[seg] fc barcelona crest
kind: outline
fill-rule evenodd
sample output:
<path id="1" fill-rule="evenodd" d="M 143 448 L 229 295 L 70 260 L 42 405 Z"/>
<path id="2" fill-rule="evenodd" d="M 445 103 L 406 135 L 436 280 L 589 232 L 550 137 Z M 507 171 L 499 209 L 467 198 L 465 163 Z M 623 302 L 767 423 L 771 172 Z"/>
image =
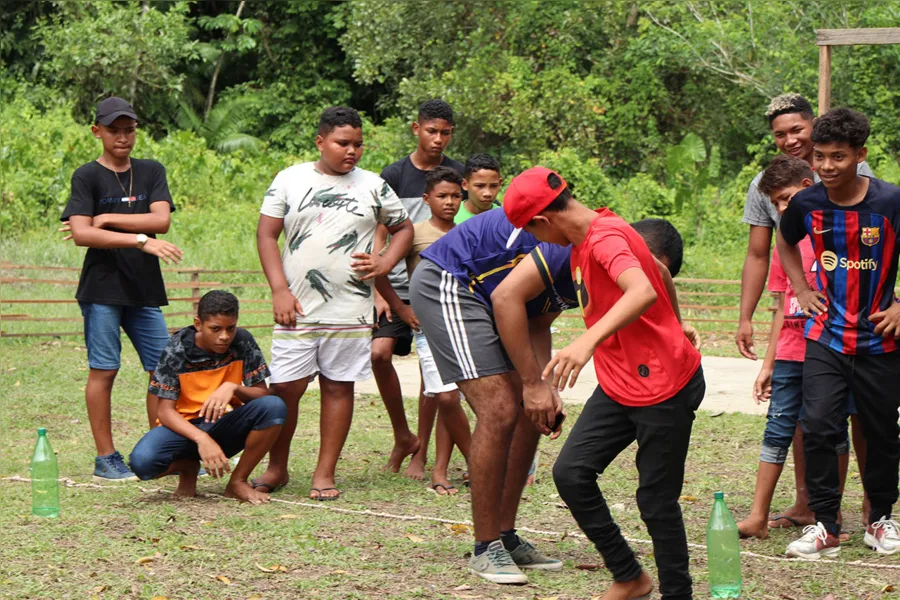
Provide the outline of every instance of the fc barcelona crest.
<path id="1" fill-rule="evenodd" d="M 873 246 L 879 243 L 880 239 L 880 227 L 863 227 L 861 231 L 861 242 L 868 246 Z"/>

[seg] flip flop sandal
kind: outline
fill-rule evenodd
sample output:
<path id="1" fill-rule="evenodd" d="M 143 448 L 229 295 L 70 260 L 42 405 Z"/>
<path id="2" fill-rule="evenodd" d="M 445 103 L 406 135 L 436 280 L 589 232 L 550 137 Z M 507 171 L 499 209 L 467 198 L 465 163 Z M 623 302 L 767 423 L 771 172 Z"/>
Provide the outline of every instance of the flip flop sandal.
<path id="1" fill-rule="evenodd" d="M 438 496 L 451 496 L 450 490 L 458 491 L 456 487 L 452 485 L 445 486 L 444 484 L 436 483 L 425 489 L 431 492 Z M 439 487 L 444 490 L 443 494 L 437 491 Z"/>
<path id="2" fill-rule="evenodd" d="M 255 479 L 251 479 L 250 484 L 254 490 L 259 490 L 259 488 L 267 488 L 269 491 L 261 490 L 264 493 L 273 494 L 278 491 L 284 488 L 286 485 L 285 483 L 277 484 L 272 484 L 259 481 Z"/>
<path id="3" fill-rule="evenodd" d="M 340 489 L 333 487 L 327 488 L 311 488 L 309 492 L 318 492 L 319 495 L 315 497 L 310 497 L 310 499 L 321 501 L 331 501 L 336 500 L 340 498 L 341 494 Z M 322 496 L 323 492 L 332 490 L 339 492 L 334 496 Z"/>
<path id="4" fill-rule="evenodd" d="M 769 523 L 774 523 L 783 520 L 787 521 L 791 524 L 788 526 L 769 526 L 770 529 L 783 529 L 795 527 L 798 528 L 804 527 L 798 521 L 790 517 L 783 515 L 774 515 L 769 521 Z"/>

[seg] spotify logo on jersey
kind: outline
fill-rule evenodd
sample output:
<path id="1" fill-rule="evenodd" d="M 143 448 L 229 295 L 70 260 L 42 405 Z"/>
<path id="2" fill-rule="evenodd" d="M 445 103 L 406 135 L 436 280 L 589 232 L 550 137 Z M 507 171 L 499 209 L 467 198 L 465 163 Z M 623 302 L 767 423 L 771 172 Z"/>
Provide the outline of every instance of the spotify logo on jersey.
<path id="1" fill-rule="evenodd" d="M 835 270 L 839 265 L 842 269 L 849 270 L 861 270 L 865 271 L 878 269 L 878 262 L 874 259 L 870 258 L 854 261 L 844 257 L 838 258 L 834 252 L 826 250 L 820 256 L 819 261 L 824 269 L 829 272 Z"/>
<path id="2" fill-rule="evenodd" d="M 827 271 L 832 271 L 836 268 L 838 263 L 838 259 L 837 255 L 833 252 L 828 250 L 824 250 L 820 256 L 819 261 L 823 268 Z"/>

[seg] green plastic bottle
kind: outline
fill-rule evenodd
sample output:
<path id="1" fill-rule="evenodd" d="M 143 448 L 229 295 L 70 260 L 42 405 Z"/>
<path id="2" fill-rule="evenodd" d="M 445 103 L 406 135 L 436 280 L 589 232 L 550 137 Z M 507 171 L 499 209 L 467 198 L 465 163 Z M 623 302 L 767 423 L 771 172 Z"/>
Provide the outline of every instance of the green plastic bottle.
<path id="1" fill-rule="evenodd" d="M 45 517 L 58 517 L 60 513 L 57 458 L 50 445 L 45 428 L 38 428 L 38 437 L 30 467 L 32 487 L 32 511 L 34 515 Z"/>
<path id="2" fill-rule="evenodd" d="M 740 598 L 742 587 L 739 536 L 736 524 L 725 503 L 723 492 L 714 492 L 715 500 L 709 521 L 707 525 L 706 535 L 709 573 L 708 578 L 711 598 Z"/>

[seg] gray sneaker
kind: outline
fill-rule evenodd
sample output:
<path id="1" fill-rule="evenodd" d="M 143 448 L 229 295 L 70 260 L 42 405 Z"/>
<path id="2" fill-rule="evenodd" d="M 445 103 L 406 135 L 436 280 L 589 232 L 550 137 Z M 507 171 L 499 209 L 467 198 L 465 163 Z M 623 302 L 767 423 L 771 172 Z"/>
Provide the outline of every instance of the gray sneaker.
<path id="1" fill-rule="evenodd" d="M 542 554 L 529 543 L 521 538 L 519 538 L 520 544 L 513 550 L 509 554 L 517 566 L 521 569 L 531 569 L 551 571 L 558 571 L 562 569 L 563 565 L 562 561 L 550 558 Z"/>
<path id="2" fill-rule="evenodd" d="M 118 451 L 114 451 L 111 455 L 97 456 L 95 459 L 95 470 L 93 474 L 94 481 L 103 482 L 116 482 L 137 481 L 138 477 L 125 465 L 124 459 Z"/>
<path id="3" fill-rule="evenodd" d="M 500 541 L 496 540 L 490 544 L 487 550 L 479 556 L 472 555 L 469 562 L 469 571 L 489 581 L 499 584 L 527 584 L 527 578 L 520 570 Z"/>

